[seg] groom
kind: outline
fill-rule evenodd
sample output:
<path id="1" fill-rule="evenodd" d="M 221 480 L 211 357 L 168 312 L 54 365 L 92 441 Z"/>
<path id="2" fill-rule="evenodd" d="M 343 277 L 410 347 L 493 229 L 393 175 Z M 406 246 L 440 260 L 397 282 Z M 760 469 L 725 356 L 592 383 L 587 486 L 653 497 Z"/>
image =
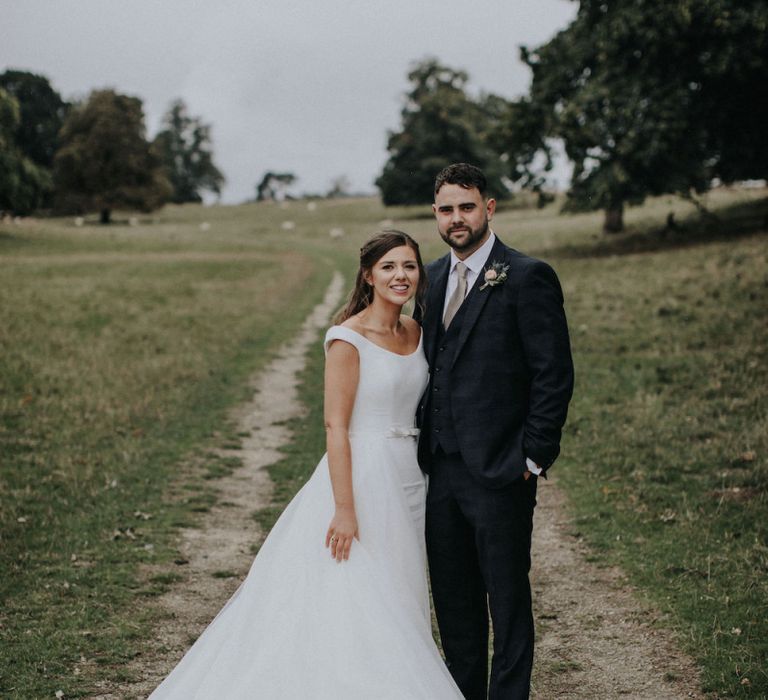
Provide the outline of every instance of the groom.
<path id="1" fill-rule="evenodd" d="M 573 386 L 573 369 L 561 288 L 551 267 L 504 245 L 489 227 L 497 203 L 487 195 L 485 174 L 473 165 L 458 163 L 445 168 L 436 178 L 434 208 L 439 234 L 452 250 L 427 267 L 429 286 L 423 319 L 424 347 L 430 366 L 430 382 L 420 409 L 419 462 L 430 477 L 427 501 L 427 543 L 432 591 L 441 638 L 449 669 L 467 700 L 510 700 L 529 697 L 534 637 L 529 578 L 531 534 L 538 475 L 545 473 L 555 460 Z M 488 611 L 495 634 L 489 691 L 487 687 Z"/>

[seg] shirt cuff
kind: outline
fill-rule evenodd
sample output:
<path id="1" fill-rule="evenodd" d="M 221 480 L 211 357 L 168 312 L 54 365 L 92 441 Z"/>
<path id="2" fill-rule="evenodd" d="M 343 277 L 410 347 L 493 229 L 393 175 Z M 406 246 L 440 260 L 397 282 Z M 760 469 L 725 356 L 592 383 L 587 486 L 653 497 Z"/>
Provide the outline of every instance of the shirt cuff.
<path id="1" fill-rule="evenodd" d="M 526 458 L 526 464 L 529 471 L 535 475 L 540 475 L 543 471 L 534 461 L 529 458 Z"/>

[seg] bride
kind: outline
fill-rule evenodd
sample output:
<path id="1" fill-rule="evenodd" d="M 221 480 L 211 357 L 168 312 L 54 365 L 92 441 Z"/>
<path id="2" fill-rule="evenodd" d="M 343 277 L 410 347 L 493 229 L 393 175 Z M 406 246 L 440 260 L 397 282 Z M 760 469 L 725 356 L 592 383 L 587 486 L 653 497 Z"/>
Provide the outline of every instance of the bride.
<path id="1" fill-rule="evenodd" d="M 446 699 L 462 697 L 443 661 L 431 635 L 424 537 L 425 479 L 417 464 L 414 418 L 419 399 L 427 383 L 427 364 L 422 351 L 421 329 L 413 319 L 401 315 L 403 305 L 413 297 L 420 305 L 426 281 L 418 246 L 408 234 L 387 230 L 374 236 L 363 246 L 355 286 L 348 303 L 326 335 L 325 404 L 327 451 L 309 480 L 290 503 L 263 544 L 244 582 L 167 678 L 152 694 L 149 700 L 229 700 L 252 699 L 275 700 Z"/>

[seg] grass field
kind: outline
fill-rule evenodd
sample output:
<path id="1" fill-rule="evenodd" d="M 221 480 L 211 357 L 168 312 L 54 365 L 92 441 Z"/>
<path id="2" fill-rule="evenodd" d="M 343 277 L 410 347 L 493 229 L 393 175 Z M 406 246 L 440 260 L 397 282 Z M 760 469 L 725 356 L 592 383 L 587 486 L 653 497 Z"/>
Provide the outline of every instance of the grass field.
<path id="1" fill-rule="evenodd" d="M 304 234 L 301 216 L 309 214 L 305 205 L 293 212 L 274 207 L 208 210 L 167 209 L 154 221 L 134 226 L 76 227 L 64 220 L 7 227 L 0 234 L 2 276 L 0 342 L 2 346 L 0 519 L 2 523 L 0 697 L 48 698 L 63 685 L 69 697 L 87 692 L 88 678 L 72 678 L 74 665 L 83 657 L 94 667 L 93 674 L 110 673 L 135 652 L 137 641 L 150 630 L 140 602 L 162 589 L 162 580 L 148 586 L 136 576 L 138 564 L 173 559 L 174 528 L 209 506 L 211 495 L 192 468 L 206 459 L 207 448 L 227 439 L 226 409 L 243 398 L 245 379 L 269 359 L 271 350 L 292 335 L 325 288 L 331 272 L 348 255 L 331 247 L 322 209 L 313 213 L 316 227 Z M 290 219 L 303 245 L 293 245 L 280 225 Z"/>
<path id="2" fill-rule="evenodd" d="M 94 678 L 119 672 L 120 661 L 133 656 L 152 627 L 140 603 L 163 589 L 164 581 L 141 581 L 138 565 L 174 559 L 174 529 L 211 504 L 204 478 L 208 449 L 228 439 L 227 409 L 243 398 L 243 383 L 293 331 L 322 293 L 334 267 L 350 273 L 361 241 L 380 226 L 393 224 L 416 235 L 428 260 L 444 252 L 425 209 L 385 209 L 371 199 L 306 204 L 168 208 L 153 217 L 106 228 L 57 220 L 0 226 L 0 572 L 0 697 L 46 698 L 65 686 L 68 698 L 86 694 Z M 508 244 L 553 262 L 564 284 L 576 363 L 577 388 L 556 473 L 572 498 L 576 525 L 600 561 L 621 564 L 701 664 L 707 689 L 727 698 L 768 696 L 767 481 L 768 425 L 768 244 L 765 193 L 720 190 L 708 197 L 719 220 L 690 221 L 691 205 L 666 197 L 627 212 L 628 233 L 607 240 L 598 233 L 600 214 L 562 217 L 554 209 L 504 208 L 493 226 Z M 258 516 L 268 524 L 316 463 L 323 448 L 320 381 L 322 357 L 319 347 L 311 358 L 302 392 L 311 414 L 297 425 L 297 439 L 271 473 L 278 483 L 273 507 Z M 667 212 L 674 210 L 683 230 L 663 231 Z"/>

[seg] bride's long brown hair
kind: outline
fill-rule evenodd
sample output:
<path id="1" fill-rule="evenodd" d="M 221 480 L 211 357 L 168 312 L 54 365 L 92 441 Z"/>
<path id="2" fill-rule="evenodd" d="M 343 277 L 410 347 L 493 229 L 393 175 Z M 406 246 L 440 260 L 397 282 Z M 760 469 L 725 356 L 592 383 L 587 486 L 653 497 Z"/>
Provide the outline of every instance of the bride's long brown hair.
<path id="1" fill-rule="evenodd" d="M 334 318 L 334 323 L 339 324 L 368 307 L 373 302 L 373 288 L 365 279 L 366 274 L 370 272 L 375 264 L 388 252 L 397 247 L 408 246 L 414 251 L 419 271 L 419 278 L 414 299 L 415 303 L 422 313 L 424 309 L 424 298 L 427 280 L 418 245 L 414 239 L 406 233 L 396 230 L 384 230 L 372 236 L 363 246 L 360 250 L 359 266 L 354 287 L 345 305 Z"/>

